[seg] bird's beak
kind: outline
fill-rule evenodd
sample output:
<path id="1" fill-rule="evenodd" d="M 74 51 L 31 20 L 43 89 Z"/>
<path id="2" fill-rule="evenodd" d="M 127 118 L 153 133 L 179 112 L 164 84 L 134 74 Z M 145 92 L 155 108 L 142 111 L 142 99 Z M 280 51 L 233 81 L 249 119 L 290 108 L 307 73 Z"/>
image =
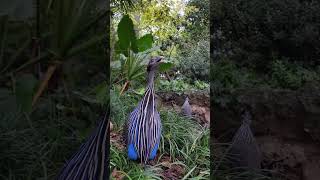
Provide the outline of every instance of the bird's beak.
<path id="1" fill-rule="evenodd" d="M 161 60 L 165 58 L 161 56 L 157 59 L 158 64 L 159 63 L 161 63 Z"/>

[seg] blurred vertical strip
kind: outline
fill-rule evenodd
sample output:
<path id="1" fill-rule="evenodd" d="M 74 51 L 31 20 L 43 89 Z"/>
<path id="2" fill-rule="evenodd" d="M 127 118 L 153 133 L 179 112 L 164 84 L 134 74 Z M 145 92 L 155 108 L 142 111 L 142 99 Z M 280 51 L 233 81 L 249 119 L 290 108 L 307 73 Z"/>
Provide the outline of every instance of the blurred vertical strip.
<path id="1" fill-rule="evenodd" d="M 107 100 L 108 100 L 106 110 L 106 118 L 108 122 L 107 136 L 107 140 L 106 157 L 107 157 L 106 164 L 106 175 L 109 176 L 105 178 L 108 179 L 109 179 L 110 175 L 110 165 L 109 167 L 110 159 L 110 116 L 110 86 L 111 88 L 110 82 L 111 84 L 110 75 L 110 60 L 111 56 L 110 43 L 110 35 L 111 37 L 110 30 L 111 26 L 110 22 L 111 16 L 110 1 L 108 0 L 106 2 L 107 9 L 106 28 L 106 34 L 107 32 L 106 41 L 106 62 L 106 80 L 108 97 Z"/>
<path id="2" fill-rule="evenodd" d="M 214 117 L 213 100 L 213 78 L 212 73 L 214 57 L 213 50 L 215 45 L 213 44 L 215 43 L 213 40 L 213 35 L 214 29 L 213 31 L 214 26 L 214 22 L 212 14 L 213 6 L 214 2 L 213 1 L 215 0 L 210 0 L 210 6 L 209 17 L 210 23 L 209 21 L 210 43 L 210 115 L 211 119 L 210 124 L 210 136 L 209 140 L 210 150 L 210 179 L 214 179 L 213 172 L 215 168 L 214 169 L 213 158 L 213 152 L 214 145 L 213 147 L 214 128 L 215 121 Z"/>

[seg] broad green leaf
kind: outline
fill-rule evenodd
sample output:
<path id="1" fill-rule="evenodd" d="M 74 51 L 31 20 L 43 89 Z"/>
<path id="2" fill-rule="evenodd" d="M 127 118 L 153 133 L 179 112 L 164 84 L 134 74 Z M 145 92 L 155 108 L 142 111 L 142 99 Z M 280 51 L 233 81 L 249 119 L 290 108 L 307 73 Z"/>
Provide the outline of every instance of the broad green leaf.
<path id="1" fill-rule="evenodd" d="M 154 43 L 153 36 L 151 34 L 147 34 L 143 36 L 137 40 L 137 44 L 139 52 L 142 52 L 148 49 L 152 48 L 153 41 Z"/>
<path id="2" fill-rule="evenodd" d="M 32 100 L 35 88 L 37 84 L 37 81 L 35 77 L 31 74 L 24 74 L 18 79 L 17 79 L 15 92 L 17 104 L 21 107 L 21 110 L 25 112 L 30 113 L 32 108 Z"/>
<path id="3" fill-rule="evenodd" d="M 162 72 L 168 71 L 173 65 L 173 63 L 169 62 L 164 62 L 160 64 L 159 67 L 159 71 Z"/>
<path id="4" fill-rule="evenodd" d="M 134 28 L 133 22 L 129 16 L 130 15 L 124 15 L 118 25 L 118 29 L 117 31 L 119 42 L 119 46 L 121 50 L 126 51 L 128 51 L 130 48 L 133 52 L 137 53 L 138 52 L 138 48 L 136 44 L 136 36 Z M 125 53 L 126 57 L 128 55 L 125 51 L 126 55 Z"/>

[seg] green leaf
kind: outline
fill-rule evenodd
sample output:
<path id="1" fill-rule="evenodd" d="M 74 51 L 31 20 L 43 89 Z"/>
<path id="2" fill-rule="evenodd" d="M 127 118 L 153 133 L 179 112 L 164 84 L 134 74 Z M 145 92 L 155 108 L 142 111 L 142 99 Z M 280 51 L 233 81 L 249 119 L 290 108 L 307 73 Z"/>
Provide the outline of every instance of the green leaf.
<path id="1" fill-rule="evenodd" d="M 140 95 L 143 95 L 145 92 L 145 87 L 141 87 L 143 88 L 140 88 L 136 91 L 135 92 Z"/>
<path id="2" fill-rule="evenodd" d="M 31 74 L 23 74 L 18 80 L 17 79 L 15 92 L 17 104 L 20 106 L 21 110 L 25 112 L 30 113 L 32 108 L 32 100 L 35 88 L 37 84 L 37 79 Z"/>
<path id="3" fill-rule="evenodd" d="M 139 52 L 142 52 L 151 48 L 152 48 L 153 41 L 154 43 L 153 36 L 151 34 L 147 34 L 137 40 L 137 44 Z"/>
<path id="4" fill-rule="evenodd" d="M 136 44 L 136 34 L 135 34 L 133 22 L 129 16 L 130 15 L 124 15 L 118 25 L 118 29 L 117 31 L 119 42 L 119 46 L 121 50 L 125 51 L 131 50 L 136 53 L 138 52 L 138 48 Z M 126 51 L 125 54 L 126 56 L 128 55 Z"/>
<path id="5" fill-rule="evenodd" d="M 173 68 L 173 63 L 169 62 L 164 62 L 160 64 L 159 67 L 159 71 L 162 72 L 168 71 L 172 66 Z"/>

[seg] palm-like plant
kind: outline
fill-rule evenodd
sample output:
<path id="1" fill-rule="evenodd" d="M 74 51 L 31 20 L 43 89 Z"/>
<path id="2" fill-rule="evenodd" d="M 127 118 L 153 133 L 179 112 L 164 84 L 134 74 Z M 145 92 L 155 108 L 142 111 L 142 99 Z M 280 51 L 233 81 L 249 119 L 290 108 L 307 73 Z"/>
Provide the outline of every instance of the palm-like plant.
<path id="1" fill-rule="evenodd" d="M 117 33 L 118 37 L 118 41 L 116 43 L 115 52 L 125 58 L 123 58 L 117 61 L 121 61 L 121 70 L 123 78 L 125 82 L 119 94 L 123 94 L 124 91 L 127 90 L 131 82 L 138 79 L 145 74 L 145 66 L 150 53 L 160 48 L 158 47 L 153 47 L 154 38 L 151 34 L 147 34 L 139 38 L 135 37 L 137 36 L 135 31 L 133 22 L 129 15 L 124 15 L 120 21 L 118 25 Z M 165 70 L 171 67 L 172 63 L 165 63 L 160 65 L 160 70 Z"/>
<path id="2" fill-rule="evenodd" d="M 97 11 L 92 4 L 97 2 L 93 0 L 49 0 L 47 3 L 47 9 L 43 14 L 42 27 L 49 27 L 45 29 L 48 32 L 42 34 L 40 38 L 48 40 L 49 43 L 47 48 L 42 49 L 43 53 L 40 57 L 34 58 L 19 67 L 16 71 L 20 70 L 23 68 L 40 60 L 49 59 L 48 63 L 49 65 L 42 81 L 33 99 L 33 105 L 44 90 L 56 69 L 63 63 L 72 57 L 73 57 L 102 41 L 108 35 L 103 31 L 99 33 L 87 33 L 93 30 L 96 25 L 100 23 L 103 19 L 107 17 L 108 10 Z M 92 35 L 88 38 L 88 34 Z"/>
<path id="3" fill-rule="evenodd" d="M 149 55 L 147 52 L 141 53 L 136 53 L 130 52 L 128 56 L 124 58 L 124 62 L 122 67 L 121 70 L 123 73 L 125 81 L 126 79 L 125 83 L 122 88 L 120 94 L 124 94 L 123 93 L 129 86 L 131 82 L 142 78 L 145 73 L 145 66 L 148 59 Z"/>

